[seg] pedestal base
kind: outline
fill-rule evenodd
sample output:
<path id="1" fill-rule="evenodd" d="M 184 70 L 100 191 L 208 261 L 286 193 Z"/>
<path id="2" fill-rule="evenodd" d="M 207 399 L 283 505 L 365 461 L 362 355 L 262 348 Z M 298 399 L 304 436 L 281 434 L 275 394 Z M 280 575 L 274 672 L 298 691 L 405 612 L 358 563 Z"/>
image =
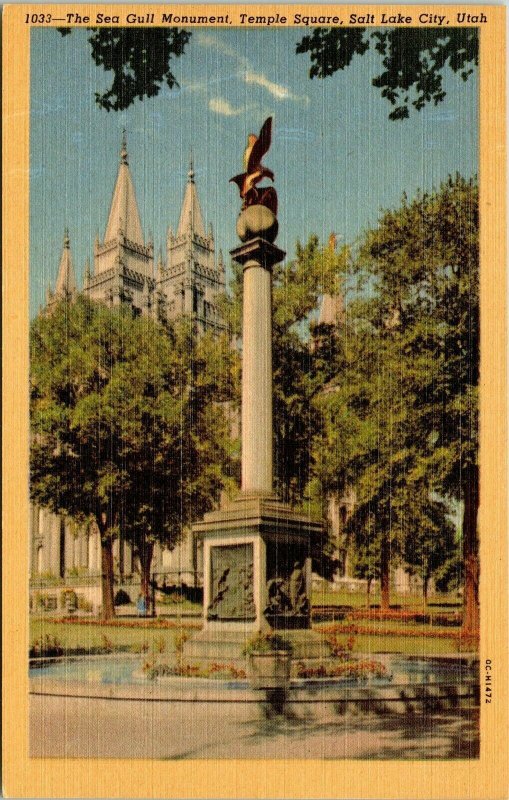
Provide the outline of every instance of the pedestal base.
<path id="1" fill-rule="evenodd" d="M 202 522 L 193 524 L 193 530 L 204 542 L 204 628 L 226 631 L 296 630 L 309 628 L 311 612 L 311 541 L 322 536 L 324 531 L 322 523 L 292 509 L 272 495 L 243 494 L 217 511 L 206 514 Z"/>
<path id="2" fill-rule="evenodd" d="M 185 643 L 183 658 L 189 664 L 247 662 L 243 653 L 251 637 L 258 632 L 276 630 L 291 642 L 293 649 L 293 661 L 324 659 L 331 653 L 320 635 L 310 630 L 311 608 L 311 539 L 322 536 L 324 529 L 322 523 L 292 509 L 272 495 L 242 494 L 219 510 L 206 514 L 202 521 L 193 525 L 193 532 L 202 538 L 204 545 L 204 605 L 203 630 Z"/>
<path id="3" fill-rule="evenodd" d="M 214 662 L 224 664 L 232 664 L 245 667 L 247 663 L 247 657 L 244 652 L 247 645 L 252 635 L 252 631 L 223 631 L 204 629 L 185 642 L 183 650 L 183 659 L 185 663 L 195 666 L 207 666 Z M 319 633 L 309 630 L 289 630 L 284 633 L 285 639 L 289 640 L 292 646 L 292 662 L 317 663 L 330 657 L 331 653 L 329 645 Z"/>

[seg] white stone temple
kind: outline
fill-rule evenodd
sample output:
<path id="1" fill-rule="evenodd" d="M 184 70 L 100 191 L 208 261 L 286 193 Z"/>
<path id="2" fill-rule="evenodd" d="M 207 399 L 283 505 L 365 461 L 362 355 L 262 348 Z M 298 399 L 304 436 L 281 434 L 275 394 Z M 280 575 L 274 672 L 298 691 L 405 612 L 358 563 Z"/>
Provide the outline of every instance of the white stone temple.
<path id="1" fill-rule="evenodd" d="M 113 305 L 128 302 L 136 313 L 171 319 L 184 315 L 192 318 L 199 333 L 209 329 L 220 331 L 225 328 L 218 309 L 217 299 L 225 290 L 225 269 L 221 250 L 216 258 L 214 237 L 211 226 L 206 230 L 201 209 L 191 160 L 177 230 L 168 229 L 164 259 L 161 251 L 155 264 L 153 242 L 144 237 L 124 134 L 121 147 L 120 162 L 103 239 L 96 238 L 93 247 L 93 271 L 87 259 L 82 291 L 93 299 Z M 94 605 L 100 605 L 100 545 L 98 532 L 93 525 L 79 529 L 69 520 L 61 518 L 45 509 L 33 506 L 30 515 L 31 560 L 30 567 L 32 593 L 65 580 L 65 586 L 79 587 Z M 201 552 L 190 533 L 173 551 L 156 548 L 152 568 L 159 584 L 195 586 L 202 584 Z M 72 256 L 70 236 L 66 228 L 55 287 L 47 291 L 45 313 L 50 313 L 53 306 L 63 298 L 71 300 L 78 291 Z M 120 539 L 115 542 L 114 556 L 118 585 L 136 598 L 139 579 L 133 554 L 128 544 Z"/>

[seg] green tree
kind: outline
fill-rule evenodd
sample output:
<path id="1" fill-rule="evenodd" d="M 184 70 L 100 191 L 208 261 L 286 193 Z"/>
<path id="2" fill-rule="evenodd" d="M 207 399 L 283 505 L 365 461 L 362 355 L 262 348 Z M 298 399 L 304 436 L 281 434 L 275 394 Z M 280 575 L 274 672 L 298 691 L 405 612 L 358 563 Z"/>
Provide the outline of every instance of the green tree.
<path id="1" fill-rule="evenodd" d="M 110 88 L 103 94 L 96 92 L 95 97 L 98 106 L 108 111 L 115 111 L 127 109 L 137 98 L 141 100 L 158 95 L 164 83 L 171 89 L 179 86 L 171 70 L 171 59 L 182 55 L 191 36 L 191 32 L 176 28 L 142 28 L 121 27 L 117 28 L 89 28 L 90 34 L 88 41 L 91 48 L 91 56 L 96 65 L 101 67 L 107 72 L 114 72 Z M 64 36 L 72 32 L 73 28 L 59 28 L 60 33 Z"/>
<path id="2" fill-rule="evenodd" d="M 407 489 L 411 496 L 413 512 L 409 528 L 405 537 L 403 554 L 406 564 L 422 579 L 424 605 L 427 605 L 429 582 L 431 578 L 440 574 L 440 570 L 453 558 L 456 549 L 455 540 L 455 528 L 448 514 L 449 510 L 446 503 L 437 497 L 430 495 L 427 486 L 424 482 L 421 486 L 410 484 Z"/>
<path id="3" fill-rule="evenodd" d="M 366 607 L 370 609 L 371 587 L 373 581 L 380 579 L 380 549 L 381 543 L 376 539 L 372 539 L 367 535 L 357 539 L 352 568 L 353 576 L 366 581 Z"/>
<path id="4" fill-rule="evenodd" d="M 312 64 L 309 74 L 310 78 L 325 78 L 351 65 L 355 55 L 362 56 L 372 47 L 381 57 L 383 71 L 372 78 L 372 85 L 381 89 L 381 93 L 395 109 L 388 116 L 393 120 L 407 118 L 411 107 L 420 110 L 428 103 L 439 104 L 446 96 L 443 84 L 444 67 L 448 67 L 466 81 L 477 66 L 479 57 L 478 32 L 476 28 L 390 28 L 382 31 L 360 28 L 316 28 L 296 45 L 297 54 L 309 53 Z"/>
<path id="5" fill-rule="evenodd" d="M 151 557 L 155 540 L 171 548 L 179 539 L 185 525 L 211 507 L 224 484 L 229 460 L 227 424 L 220 404 L 212 402 L 213 388 L 202 370 L 193 332 L 188 323 L 174 327 L 163 327 L 147 317 L 135 318 L 127 307 L 108 308 L 81 297 L 73 303 L 62 302 L 50 315 L 36 317 L 31 328 L 31 494 L 33 501 L 81 522 L 93 518 L 100 532 L 102 559 L 103 616 L 114 616 L 112 542 L 120 534 L 135 546 L 140 560 L 143 590 L 148 598 Z"/>
<path id="6" fill-rule="evenodd" d="M 479 313 L 478 191 L 475 180 L 466 180 L 458 175 L 444 182 L 438 191 L 420 195 L 411 203 L 404 197 L 400 208 L 383 214 L 376 229 L 367 233 L 361 246 L 356 266 L 370 290 L 362 312 L 377 344 L 379 363 L 372 361 L 373 379 L 379 380 L 386 374 L 389 382 L 380 396 L 385 396 L 386 411 L 380 417 L 382 438 L 391 430 L 391 452 L 406 476 L 402 481 L 390 470 L 387 476 L 387 487 L 394 498 L 394 487 L 425 480 L 429 490 L 464 504 L 462 534 L 465 577 L 464 598 L 464 626 L 474 631 L 478 626 L 478 558 L 477 515 L 479 503 L 478 441 Z M 381 452 L 382 459 L 368 467 L 362 476 L 379 473 L 375 485 L 389 465 Z M 388 518 L 397 519 L 397 510 L 391 499 Z M 376 507 L 377 518 L 384 507 L 379 496 Z"/>

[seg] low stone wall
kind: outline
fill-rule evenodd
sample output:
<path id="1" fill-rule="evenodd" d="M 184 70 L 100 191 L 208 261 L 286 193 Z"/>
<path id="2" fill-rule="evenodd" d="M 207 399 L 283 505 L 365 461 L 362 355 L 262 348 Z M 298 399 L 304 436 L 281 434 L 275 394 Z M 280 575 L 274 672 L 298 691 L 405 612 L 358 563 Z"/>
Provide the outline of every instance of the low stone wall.
<path id="1" fill-rule="evenodd" d="M 99 583 L 83 583 L 79 586 L 69 585 L 36 585 L 30 587 L 30 613 L 37 614 L 48 612 L 52 614 L 66 614 L 66 607 L 62 603 L 62 598 L 66 592 L 74 592 L 78 601 L 77 612 L 97 616 L 100 611 L 102 600 L 102 591 Z M 80 599 L 84 602 L 85 608 L 80 609 Z"/>
<path id="2" fill-rule="evenodd" d="M 334 720 L 348 712 L 387 715 L 407 714 L 414 715 L 453 709 L 476 708 L 479 704 L 479 686 L 473 682 L 454 684 L 376 686 L 372 685 L 338 686 L 331 687 L 328 683 L 293 681 L 285 697 L 280 691 L 272 692 L 252 689 L 244 681 L 216 681 L 209 679 L 184 679 L 177 677 L 167 677 L 141 684 L 132 685 L 76 682 L 42 678 L 31 678 L 30 683 L 30 694 L 125 700 L 139 700 L 165 702 L 197 702 L 228 704 L 234 714 L 234 707 L 252 706 L 252 712 L 267 718 L 279 713 L 289 719 L 316 721 Z"/>

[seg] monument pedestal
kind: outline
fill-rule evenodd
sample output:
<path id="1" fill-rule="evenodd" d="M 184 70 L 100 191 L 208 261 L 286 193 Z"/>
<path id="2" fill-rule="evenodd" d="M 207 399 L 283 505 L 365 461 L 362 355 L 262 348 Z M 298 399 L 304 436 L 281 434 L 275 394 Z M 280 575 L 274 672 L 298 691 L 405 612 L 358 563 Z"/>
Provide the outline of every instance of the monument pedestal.
<path id="1" fill-rule="evenodd" d="M 204 581 L 203 630 L 185 644 L 184 655 L 187 661 L 229 661 L 239 658 L 251 636 L 260 631 L 279 631 L 293 643 L 293 659 L 321 658 L 326 654 L 322 638 L 310 630 L 311 614 L 311 540 L 323 536 L 323 525 L 292 509 L 272 495 L 244 493 L 221 509 L 206 514 L 203 520 L 193 525 L 193 532 L 203 539 Z"/>
<path id="2" fill-rule="evenodd" d="M 326 653 L 322 638 L 311 630 L 311 541 L 323 535 L 323 525 L 283 503 L 273 494 L 272 345 L 272 268 L 286 256 L 274 243 L 278 228 L 276 216 L 269 206 L 251 202 L 241 189 L 244 205 L 237 222 L 237 231 L 243 244 L 231 251 L 232 258 L 243 266 L 242 432 L 242 491 L 237 498 L 193 525 L 193 531 L 203 542 L 204 582 L 203 630 L 185 643 L 183 655 L 188 664 L 214 661 L 224 663 L 240 659 L 250 638 L 257 632 L 279 631 L 292 642 L 294 660 L 322 658 Z M 263 126 L 265 149 L 270 141 L 270 119 Z M 244 188 L 247 175 L 237 176 Z M 276 196 L 273 189 L 270 194 L 274 209 Z M 255 186 L 259 179 L 254 171 Z"/>

